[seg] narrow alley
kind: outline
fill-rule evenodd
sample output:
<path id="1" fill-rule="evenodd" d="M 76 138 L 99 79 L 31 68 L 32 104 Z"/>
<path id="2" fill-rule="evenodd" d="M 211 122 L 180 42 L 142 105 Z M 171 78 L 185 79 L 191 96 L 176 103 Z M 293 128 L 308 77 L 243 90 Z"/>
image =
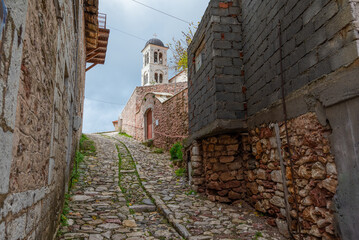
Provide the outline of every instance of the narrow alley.
<path id="1" fill-rule="evenodd" d="M 121 136 L 117 133 L 87 135 L 95 142 L 96 150 L 96 156 L 87 156 L 80 166 L 80 175 L 79 180 L 72 189 L 67 218 L 68 225 L 60 228 L 58 239 L 88 239 L 92 240 L 105 239 L 117 240 L 122 239 L 208 239 L 282 239 L 278 230 L 266 224 L 264 217 L 260 217 L 252 208 L 239 204 L 229 205 L 211 202 L 201 195 L 196 193 L 189 188 L 185 177 L 176 177 L 167 153 L 156 154 L 149 148 L 130 138 Z"/>

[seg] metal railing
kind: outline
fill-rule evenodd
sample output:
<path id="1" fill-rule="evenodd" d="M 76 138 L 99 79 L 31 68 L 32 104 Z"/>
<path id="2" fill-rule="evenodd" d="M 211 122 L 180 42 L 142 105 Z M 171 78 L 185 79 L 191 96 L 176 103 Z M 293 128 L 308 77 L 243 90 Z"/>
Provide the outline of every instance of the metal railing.
<path id="1" fill-rule="evenodd" d="M 99 28 L 104 29 L 106 29 L 106 25 L 107 15 L 102 13 L 98 13 L 98 20 Z"/>

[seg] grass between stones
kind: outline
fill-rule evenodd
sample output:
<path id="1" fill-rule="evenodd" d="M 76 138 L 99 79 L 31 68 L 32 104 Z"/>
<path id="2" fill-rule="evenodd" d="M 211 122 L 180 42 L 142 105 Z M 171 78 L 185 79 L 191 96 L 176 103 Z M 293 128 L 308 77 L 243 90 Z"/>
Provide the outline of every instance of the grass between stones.
<path id="1" fill-rule="evenodd" d="M 70 210 L 69 205 L 70 199 L 72 195 L 71 194 L 71 190 L 78 181 L 81 171 L 78 166 L 84 161 L 85 156 L 96 156 L 96 150 L 95 146 L 94 141 L 90 140 L 86 135 L 82 134 L 80 139 L 79 146 L 79 150 L 77 150 L 75 155 L 73 168 L 71 173 L 70 180 L 67 193 L 65 193 L 64 200 L 64 204 L 62 213 L 60 217 L 60 226 L 68 226 L 67 215 L 68 215 Z M 59 230 L 58 229 L 57 236 L 62 236 L 63 233 Z"/>
<path id="2" fill-rule="evenodd" d="M 122 136 L 130 138 L 134 138 L 132 136 L 124 132 L 119 132 L 119 135 Z"/>
<path id="3" fill-rule="evenodd" d="M 137 171 L 136 164 L 129 150 L 125 144 L 117 140 L 120 144 L 115 144 L 118 152 L 119 164 L 119 186 L 124 196 L 129 207 L 135 204 L 143 204 L 142 202 L 146 197 L 152 200 L 142 184 L 142 180 L 139 175 Z M 135 215 L 135 213 L 130 207 L 130 213 Z"/>

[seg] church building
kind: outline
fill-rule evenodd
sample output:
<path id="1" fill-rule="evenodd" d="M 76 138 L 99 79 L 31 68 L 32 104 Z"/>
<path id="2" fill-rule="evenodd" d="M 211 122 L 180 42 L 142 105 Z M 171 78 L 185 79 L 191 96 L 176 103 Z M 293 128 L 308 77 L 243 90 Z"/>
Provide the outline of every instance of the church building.
<path id="1" fill-rule="evenodd" d="M 142 51 L 143 57 L 143 65 L 141 73 L 141 86 L 136 87 L 121 114 L 118 123 L 118 131 L 127 133 L 140 141 L 147 141 L 152 140 L 155 146 L 167 149 L 174 143 L 188 137 L 188 97 L 187 72 L 184 71 L 169 79 L 169 68 L 167 62 L 167 55 L 168 47 L 165 46 L 162 41 L 156 38 L 152 38 L 146 44 Z"/>

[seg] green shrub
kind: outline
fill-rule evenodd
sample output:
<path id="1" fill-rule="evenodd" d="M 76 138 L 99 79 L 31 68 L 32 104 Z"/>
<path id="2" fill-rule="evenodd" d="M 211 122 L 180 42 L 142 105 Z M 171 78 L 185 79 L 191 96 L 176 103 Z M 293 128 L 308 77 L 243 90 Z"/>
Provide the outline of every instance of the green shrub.
<path id="1" fill-rule="evenodd" d="M 178 142 L 174 144 L 170 150 L 171 159 L 172 161 L 177 160 L 178 160 L 182 161 L 183 159 L 183 151 L 182 153 L 183 148 L 182 144 Z"/>
<path id="2" fill-rule="evenodd" d="M 175 170 L 175 173 L 177 177 L 182 177 L 184 174 L 186 170 L 187 169 L 182 168 L 178 168 L 180 169 Z"/>

